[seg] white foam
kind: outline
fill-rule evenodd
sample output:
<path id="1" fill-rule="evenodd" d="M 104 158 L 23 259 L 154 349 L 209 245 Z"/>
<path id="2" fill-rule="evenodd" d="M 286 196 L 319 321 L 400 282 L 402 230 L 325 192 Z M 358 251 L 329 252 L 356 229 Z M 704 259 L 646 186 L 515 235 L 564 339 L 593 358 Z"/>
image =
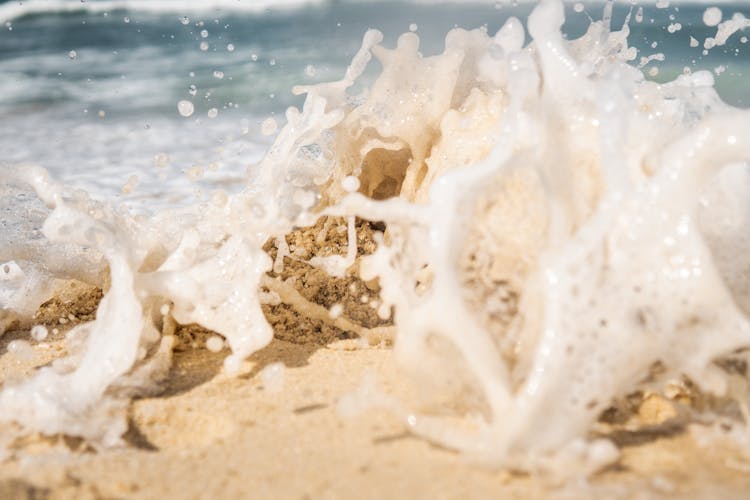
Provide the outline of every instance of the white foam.
<path id="1" fill-rule="evenodd" d="M 710 72 L 698 72 L 665 84 L 650 82 L 630 64 L 634 54 L 627 45 L 628 27 L 611 29 L 611 4 L 580 40 L 563 39 L 564 4 L 543 0 L 528 19 L 529 46 L 521 22 L 511 18 L 494 37 L 481 30 L 448 32 L 444 53 L 424 58 L 415 32 L 401 35 L 395 50 L 382 47 L 382 33 L 370 30 L 341 81 L 294 89 L 307 95 L 303 109 L 292 108 L 263 161 L 250 171 L 244 191 L 142 218 L 67 190 L 36 168 L 6 174 L 33 187 L 50 209 L 42 230 L 49 241 L 89 249 L 106 261 L 111 284 L 93 322 L 79 325 L 67 335 L 71 357 L 0 393 L 0 417 L 42 432 L 77 434 L 106 445 L 116 443 L 125 428 L 121 396 L 151 383 L 168 365 L 169 333 L 162 340 L 154 319 L 164 303 L 177 323 L 197 323 L 223 336 L 232 352 L 223 365 L 228 373 L 240 372 L 245 358 L 271 341 L 272 332 L 261 311 L 261 301 L 283 301 L 314 318 L 365 336 L 373 333 L 322 306 L 309 303 L 289 284 L 265 274 L 283 266 L 288 231 L 314 222 L 321 213 L 347 217 L 348 253 L 309 261 L 337 278 L 355 270 L 366 281 L 379 277 L 382 318 L 395 309 L 395 356 L 408 372 L 437 387 L 462 417 L 474 425 L 472 433 L 455 428 L 448 419 L 387 403 L 415 434 L 505 466 L 558 474 L 590 472 L 616 459 L 618 451 L 610 441 L 589 438 L 593 424 L 614 399 L 640 389 L 655 362 L 664 366 L 664 377 L 688 376 L 704 391 L 744 402 L 746 396 L 713 361 L 750 345 L 749 238 L 746 200 L 750 197 L 750 112 L 730 108 L 718 99 Z M 376 234 L 377 251 L 353 267 L 357 254 L 355 216 L 388 224 L 387 234 Z M 348 95 L 374 55 L 383 66 L 381 74 L 364 94 Z M 49 261 L 81 263 L 80 254 L 60 252 L 34 254 L 45 265 Z M 5 262 L 28 258 L 28 246 L 15 241 L 2 251 Z M 266 241 L 276 241 L 281 257 L 275 264 L 263 250 Z M 15 271 L 7 294 L 12 296 L 24 279 Z M 265 384 L 281 378 L 271 371 Z M 87 277 L 101 285 L 101 275 Z"/>
<path id="2" fill-rule="evenodd" d="M 7 22 L 24 16 L 36 14 L 75 12 L 87 12 L 98 13 L 119 10 L 140 11 L 150 13 L 174 13 L 179 15 L 220 11 L 257 13 L 272 10 L 286 9 L 325 3 L 326 0 L 256 0 L 248 1 L 226 0 L 92 0 L 85 2 L 78 0 L 26 0 L 22 2 L 11 1 L 0 5 L 0 22 Z"/>
<path id="3" fill-rule="evenodd" d="M 706 26 L 712 27 L 718 25 L 721 21 L 723 15 L 721 10 L 717 7 L 708 7 L 704 12 L 703 17 L 703 21 Z"/>
<path id="4" fill-rule="evenodd" d="M 30 332 L 31 337 L 35 340 L 39 342 L 44 340 L 48 336 L 48 332 L 47 328 L 43 325 L 35 325 Z"/>

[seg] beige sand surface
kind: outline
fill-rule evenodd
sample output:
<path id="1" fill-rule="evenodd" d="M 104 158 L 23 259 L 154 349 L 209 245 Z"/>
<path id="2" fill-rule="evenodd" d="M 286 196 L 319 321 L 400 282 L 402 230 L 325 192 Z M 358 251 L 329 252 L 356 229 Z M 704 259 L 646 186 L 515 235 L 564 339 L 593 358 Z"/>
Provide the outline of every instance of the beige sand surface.
<path id="1" fill-rule="evenodd" d="M 723 465 L 732 454 L 726 450 L 700 450 L 682 430 L 670 436 L 637 432 L 620 438 L 626 444 L 622 463 L 590 479 L 593 490 L 576 483 L 550 489 L 541 481 L 475 464 L 459 455 L 410 436 L 398 419 L 377 409 L 354 418 L 343 419 L 336 410 L 336 400 L 357 387 L 365 373 L 375 373 L 383 390 L 406 399 L 412 389 L 400 374 L 387 348 L 352 349 L 352 341 L 340 341 L 326 347 L 277 341 L 251 358 L 240 377 L 230 379 L 219 372 L 223 355 L 199 349 L 178 353 L 164 394 L 132 402 L 130 412 L 131 424 L 126 447 L 98 452 L 87 449 L 74 439 L 29 437 L 14 446 L 15 456 L 0 465 L 0 498 L 155 498 L 504 498 L 579 497 L 584 494 L 617 498 L 679 497 L 684 498 L 746 498 L 750 489 L 750 476 Z M 286 364 L 284 390 L 270 394 L 261 384 L 260 369 L 276 360 Z M 4 379 L 21 367 L 6 354 L 2 354 L 0 370 Z M 0 345 L 3 353 L 12 333 Z"/>
<path id="2" fill-rule="evenodd" d="M 593 477 L 555 486 L 525 475 L 491 468 L 409 435 L 403 422 L 383 410 L 372 408 L 346 419 L 337 410 L 337 401 L 361 386 L 364 377 L 375 377 L 380 390 L 405 402 L 414 403 L 419 390 L 399 371 L 388 345 L 368 346 L 345 331 L 301 316 L 283 304 L 265 307 L 267 316 L 274 325 L 278 339 L 246 361 L 239 377 L 224 376 L 220 366 L 228 351 L 213 354 L 203 347 L 210 333 L 194 326 L 178 328 L 174 362 L 161 394 L 129 403 L 130 428 L 122 448 L 96 451 L 79 440 L 67 437 L 25 436 L 6 444 L 10 452 L 0 464 L 0 499 L 169 498 L 582 498 L 750 498 L 750 474 L 730 449 L 699 449 L 681 426 L 634 433 L 621 429 L 614 434 L 624 453 L 620 463 Z M 42 342 L 32 342 L 34 354 L 23 360 L 6 349 L 12 340 L 30 337 L 23 330 L 0 336 L 0 383 L 5 383 L 65 354 L 64 331 L 73 324 L 92 319 L 100 293 L 94 289 L 79 286 L 67 288 L 40 309 L 35 320 L 48 325 L 52 334 Z M 292 283 L 304 299 L 327 308 L 334 302 L 343 303 L 345 316 L 365 328 L 385 325 L 367 304 L 355 299 L 365 293 L 377 296 L 377 285 L 350 276 L 335 281 L 297 260 L 287 258 L 284 271 L 270 274 Z M 311 235 L 321 235 L 322 225 L 286 237 L 301 260 L 311 256 L 304 248 L 316 247 L 316 254 L 341 253 L 346 242 L 338 223 L 328 227 L 328 237 L 311 244 Z M 275 392 L 263 387 L 262 368 L 279 361 L 286 365 L 283 389 Z M 669 406 L 648 399 L 633 410 L 647 421 L 659 422 L 669 415 Z M 371 228 L 360 222 L 358 232 L 359 254 L 372 252 Z M 275 258 L 276 250 L 269 245 L 268 252 Z"/>

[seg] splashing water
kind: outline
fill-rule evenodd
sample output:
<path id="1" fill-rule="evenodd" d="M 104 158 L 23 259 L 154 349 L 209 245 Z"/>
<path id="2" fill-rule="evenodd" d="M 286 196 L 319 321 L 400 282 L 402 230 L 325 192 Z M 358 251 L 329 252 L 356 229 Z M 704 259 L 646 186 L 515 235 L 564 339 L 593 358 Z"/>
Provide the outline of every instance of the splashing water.
<path id="1" fill-rule="evenodd" d="M 629 63 L 637 56 L 627 45 L 628 24 L 616 31 L 610 28 L 611 4 L 581 38 L 567 42 L 560 33 L 564 11 L 559 0 L 543 0 L 528 19 L 529 45 L 522 23 L 513 17 L 493 37 L 483 30 L 451 30 L 440 55 L 423 57 L 414 31 L 400 36 L 396 49 L 384 49 L 380 32 L 368 31 L 343 80 L 294 89 L 307 95 L 303 109 L 289 108 L 285 126 L 241 193 L 146 218 L 136 216 L 53 182 L 42 169 L 27 168 L 4 172 L 3 199 L 12 199 L 18 218 L 7 225 L 17 236 L 0 253 L 8 271 L 0 275 L 5 322 L 27 319 L 60 279 L 76 278 L 108 289 L 94 321 L 76 326 L 67 336 L 82 339 L 67 360 L 39 370 L 31 379 L 4 387 L 0 395 L 0 418 L 49 434 L 68 432 L 104 445 L 116 444 L 125 429 L 123 406 L 126 398 L 150 389 L 169 368 L 172 339 L 156 327 L 165 304 L 176 322 L 199 324 L 223 336 L 233 353 L 225 359 L 225 370 L 237 373 L 243 360 L 272 340 L 272 331 L 262 314 L 263 286 L 290 303 L 301 298 L 265 275 L 273 266 L 262 245 L 324 215 L 348 216 L 349 253 L 311 263 L 339 276 L 356 258 L 354 216 L 387 223 L 376 253 L 362 260 L 359 273 L 364 280 L 379 278 L 383 307 L 395 306 L 395 354 L 407 371 L 455 392 L 456 411 L 472 422 L 472 430 L 458 429 L 439 417 L 397 409 L 415 434 L 501 465 L 536 471 L 594 470 L 616 459 L 618 451 L 608 440 L 587 438 L 595 421 L 613 400 L 640 388 L 655 363 L 664 368 L 649 384 L 685 375 L 706 392 L 735 399 L 744 407 L 747 390 L 715 362 L 750 346 L 750 219 L 747 201 L 750 190 L 750 112 L 733 109 L 718 99 L 710 72 L 696 72 L 662 85 L 649 81 Z M 374 55 L 384 67 L 375 82 L 361 96 L 349 93 Z M 343 320 L 311 308 L 309 312 L 334 322 Z M 30 184 L 47 208 L 25 192 Z M 43 219 L 43 236 L 28 237 Z"/>

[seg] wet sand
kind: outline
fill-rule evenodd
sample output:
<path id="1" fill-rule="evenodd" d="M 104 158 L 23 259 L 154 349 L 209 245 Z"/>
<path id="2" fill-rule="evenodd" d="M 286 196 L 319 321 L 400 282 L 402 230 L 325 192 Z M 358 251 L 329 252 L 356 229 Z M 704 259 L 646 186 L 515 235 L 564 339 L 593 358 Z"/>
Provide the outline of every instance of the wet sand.
<path id="1" fill-rule="evenodd" d="M 750 487 L 750 475 L 731 449 L 699 449 L 684 427 L 667 425 L 656 431 L 629 431 L 623 428 L 613 434 L 623 453 L 620 462 L 590 478 L 573 479 L 562 485 L 476 463 L 468 458 L 410 435 L 401 419 L 375 407 L 347 419 L 337 409 L 337 402 L 360 387 L 365 377 L 375 378 L 380 391 L 406 402 L 417 401 L 420 390 L 397 366 L 388 342 L 370 345 L 348 332 L 305 317 L 283 304 L 264 308 L 276 331 L 276 340 L 245 362 L 238 377 L 227 377 L 220 368 L 228 350 L 213 354 L 204 345 L 212 333 L 195 326 L 177 328 L 173 365 L 157 396 L 133 400 L 128 407 L 129 428 L 122 447 L 98 451 L 75 437 L 27 435 L 4 442 L 9 452 L 0 466 L 0 499 L 180 498 L 412 498 L 746 498 Z M 286 258 L 284 269 L 268 275 L 292 283 L 303 298 L 326 308 L 335 302 L 343 304 L 343 315 L 366 328 L 388 325 L 357 298 L 366 292 L 376 299 L 377 286 L 350 275 L 336 282 L 298 259 L 343 252 L 347 240 L 336 224 L 329 224 L 327 237 L 314 239 L 325 228 L 321 222 L 312 228 L 287 236 L 290 249 L 315 247 L 314 251 L 297 250 L 298 260 Z M 28 331 L 9 332 L 0 338 L 0 382 L 5 383 L 66 354 L 64 332 L 77 322 L 92 320 L 101 292 L 79 285 L 67 288 L 40 308 L 35 321 L 48 325 L 50 336 L 42 342 L 32 341 L 33 357 L 22 359 L 7 350 L 14 339 L 29 339 Z M 262 369 L 277 361 L 285 364 L 283 389 L 264 387 Z M 637 409 L 643 419 L 658 422 L 669 416 L 669 405 L 645 401 Z M 372 227 L 358 223 L 358 247 L 360 255 L 373 252 Z M 14 429 L 6 427 L 0 437 L 14 435 Z M 275 258 L 277 250 L 270 244 L 266 250 Z"/>
<path id="2" fill-rule="evenodd" d="M 562 486 L 550 486 L 540 480 L 479 465 L 454 452 L 434 446 L 407 433 L 403 423 L 390 414 L 374 409 L 354 418 L 343 418 L 336 410 L 337 399 L 356 389 L 366 372 L 375 374 L 381 388 L 405 400 L 416 390 L 402 377 L 388 348 L 355 348 L 356 341 L 339 341 L 325 346 L 276 341 L 247 361 L 240 376 L 232 379 L 220 373 L 223 354 L 196 348 L 177 353 L 165 391 L 157 397 L 135 400 L 129 408 L 130 427 L 124 447 L 96 452 L 74 438 L 29 436 L 14 444 L 12 457 L 0 465 L 0 498 L 145 498 L 387 498 L 534 498 L 551 497 L 574 498 L 586 495 L 614 498 L 745 498 L 750 488 L 750 475 L 723 465 L 733 455 L 729 450 L 700 450 L 683 429 L 670 433 L 633 433 L 621 436 L 624 457 L 619 464 L 589 479 L 590 487 L 577 480 Z M 284 389 L 275 393 L 264 389 L 260 374 L 263 367 L 278 360 L 286 364 Z M 17 335 L 11 334 L 2 339 L 0 365 L 3 380 L 24 368 L 6 353 L 7 343 Z M 37 356 L 36 364 L 48 358 L 53 346 Z"/>

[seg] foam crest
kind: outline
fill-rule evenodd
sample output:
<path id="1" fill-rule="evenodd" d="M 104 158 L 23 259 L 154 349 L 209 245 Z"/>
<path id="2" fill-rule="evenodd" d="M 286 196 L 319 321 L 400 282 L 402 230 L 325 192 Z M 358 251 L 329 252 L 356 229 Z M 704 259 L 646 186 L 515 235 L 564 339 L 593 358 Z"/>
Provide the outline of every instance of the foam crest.
<path id="1" fill-rule="evenodd" d="M 257 13 L 266 11 L 270 9 L 287 9 L 322 3 L 327 0 L 283 0 L 240 2 L 233 0 L 188 1 L 180 0 L 91 0 L 85 3 L 78 0 L 29 0 L 22 2 L 10 2 L 0 5 L 0 22 L 4 22 L 30 15 L 48 14 L 74 12 L 86 12 L 97 13 L 121 10 L 139 11 L 153 13 L 172 13 L 183 15 L 190 13 L 202 13 L 220 10 L 228 11 Z"/>

